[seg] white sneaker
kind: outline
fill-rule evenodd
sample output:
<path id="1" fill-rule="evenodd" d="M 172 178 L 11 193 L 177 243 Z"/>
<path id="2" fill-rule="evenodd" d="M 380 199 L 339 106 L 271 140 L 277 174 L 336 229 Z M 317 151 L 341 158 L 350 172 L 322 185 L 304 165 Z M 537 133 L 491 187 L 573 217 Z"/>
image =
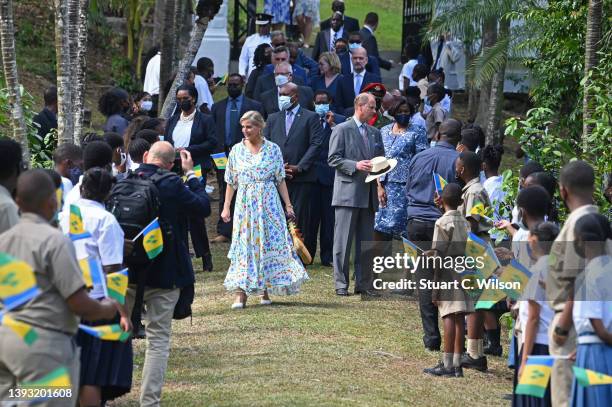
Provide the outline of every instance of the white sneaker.
<path id="1" fill-rule="evenodd" d="M 241 309 L 245 308 L 245 304 L 244 304 L 241 302 L 236 302 L 238 303 L 234 303 L 231 305 L 231 309 Z"/>
<path id="2" fill-rule="evenodd" d="M 270 299 L 266 300 L 265 299 L 261 299 L 260 304 L 266 306 L 273 304 L 272 303 L 272 301 Z"/>

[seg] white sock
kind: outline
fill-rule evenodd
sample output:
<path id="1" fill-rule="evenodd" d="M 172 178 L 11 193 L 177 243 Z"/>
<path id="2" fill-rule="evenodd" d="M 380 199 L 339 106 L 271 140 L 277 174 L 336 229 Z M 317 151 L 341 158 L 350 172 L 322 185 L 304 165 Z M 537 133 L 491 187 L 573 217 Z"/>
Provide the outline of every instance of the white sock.
<path id="1" fill-rule="evenodd" d="M 479 358 L 478 351 L 478 344 L 477 339 L 469 339 L 468 337 L 467 342 L 467 352 L 469 356 L 475 359 Z"/>
<path id="2" fill-rule="evenodd" d="M 443 363 L 445 368 L 449 368 L 453 367 L 453 353 L 444 353 L 443 356 Z"/>
<path id="3" fill-rule="evenodd" d="M 461 353 L 454 353 L 453 356 L 453 367 L 460 367 L 461 363 Z"/>
<path id="4" fill-rule="evenodd" d="M 484 356 L 484 349 L 483 351 L 484 344 L 484 340 L 482 339 L 477 339 L 478 342 L 477 343 L 478 348 L 477 349 L 479 358 Z"/>

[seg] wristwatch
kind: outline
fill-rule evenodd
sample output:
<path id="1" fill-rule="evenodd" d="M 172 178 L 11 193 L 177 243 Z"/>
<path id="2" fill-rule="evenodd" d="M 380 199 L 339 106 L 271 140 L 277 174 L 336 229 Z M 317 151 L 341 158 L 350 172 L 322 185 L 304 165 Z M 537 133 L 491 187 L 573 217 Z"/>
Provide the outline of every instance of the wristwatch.
<path id="1" fill-rule="evenodd" d="M 559 336 L 568 336 L 569 332 L 569 330 L 568 329 L 564 329 L 559 326 L 555 326 L 554 331 L 555 334 Z"/>
<path id="2" fill-rule="evenodd" d="M 195 176 L 195 172 L 192 170 L 188 171 L 187 171 L 185 175 L 187 181 L 188 181 L 192 178 L 193 178 L 197 177 Z"/>

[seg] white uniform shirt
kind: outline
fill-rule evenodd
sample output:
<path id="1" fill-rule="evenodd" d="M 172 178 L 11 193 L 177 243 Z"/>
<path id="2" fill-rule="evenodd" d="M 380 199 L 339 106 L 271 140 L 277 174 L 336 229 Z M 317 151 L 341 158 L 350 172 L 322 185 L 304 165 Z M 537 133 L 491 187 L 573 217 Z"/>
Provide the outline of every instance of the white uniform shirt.
<path id="1" fill-rule="evenodd" d="M 528 319 L 528 300 L 536 301 L 540 307 L 539 322 L 535 338 L 535 343 L 544 345 L 548 345 L 548 329 L 551 321 L 554 315 L 550 302 L 546 301 L 545 284 L 548 267 L 548 255 L 541 257 L 530 270 L 532 275 L 527 286 L 524 291 L 521 302 L 519 301 L 519 320 L 521 324 L 521 343 L 525 343 L 525 336 L 526 326 Z"/>
<path id="2" fill-rule="evenodd" d="M 151 95 L 159 95 L 160 76 L 161 54 L 159 51 L 156 55 L 151 58 L 147 64 L 143 88 L 143 91 L 148 93 Z"/>
<path id="3" fill-rule="evenodd" d="M 418 63 L 417 59 L 413 59 L 408 61 L 408 62 L 404 64 L 399 77 L 399 90 L 405 90 L 404 85 L 404 77 L 409 78 L 409 86 L 417 86 L 417 82 L 415 82 L 412 78 L 413 69 Z"/>
<path id="4" fill-rule="evenodd" d="M 59 215 L 59 219 L 60 225 L 64 230 L 64 226 L 68 227 L 69 218 L 70 210 L 70 205 L 73 204 L 81 198 L 80 193 L 80 188 L 83 176 L 81 175 L 77 184 L 72 188 L 70 192 L 64 195 L 64 201 L 61 213 Z"/>
<path id="5" fill-rule="evenodd" d="M 100 259 L 103 266 L 117 264 L 121 264 L 123 260 L 124 233 L 116 219 L 110 212 L 106 211 L 105 207 L 98 202 L 82 198 L 73 203 L 79 207 L 83 221 L 84 229 L 92 235 L 92 238 L 87 240 L 86 245 L 86 249 L 89 256 Z M 62 225 L 63 233 L 68 234 L 69 230 L 68 222 Z"/>
<path id="6" fill-rule="evenodd" d="M 62 185 L 63 196 L 64 196 L 70 192 L 72 190 L 73 186 L 71 180 L 65 177 L 61 177 Z"/>
<path id="7" fill-rule="evenodd" d="M 448 94 L 447 93 L 440 103 L 441 107 L 450 115 L 452 106 L 452 101 Z M 423 109 L 423 113 L 427 113 L 432 110 L 432 106 L 424 104 Z"/>
<path id="8" fill-rule="evenodd" d="M 493 176 L 488 178 L 482 182 L 483 186 L 487 193 L 494 209 L 493 216 L 494 221 L 502 220 L 499 213 L 499 207 L 505 197 L 505 193 L 502 188 L 503 177 L 498 175 L 499 176 Z M 490 234 L 493 239 L 496 239 L 505 234 L 501 231 L 495 230 Z M 485 174 L 481 171 L 481 175 Z"/>
<path id="9" fill-rule="evenodd" d="M 207 103 L 208 108 L 211 109 L 214 103 L 213 98 L 208 85 L 207 81 L 203 77 L 199 75 L 195 75 L 194 85 L 198 93 L 197 108 L 199 109 L 203 103 Z"/>
<path id="10" fill-rule="evenodd" d="M 601 319 L 604 327 L 608 332 L 612 331 L 612 258 L 609 254 L 595 258 L 588 262 L 583 273 L 580 274 L 576 280 L 576 290 L 573 311 L 573 318 L 578 338 L 578 344 L 597 343 L 602 343 L 602 341 L 596 334 L 589 319 Z"/>
<path id="11" fill-rule="evenodd" d="M 265 43 L 270 44 L 270 35 L 261 36 L 258 32 L 247 37 L 242 48 L 239 58 L 239 73 L 247 78 L 250 74 L 250 73 L 254 68 L 253 60 L 254 62 L 254 53 L 256 48 L 261 44 Z"/>

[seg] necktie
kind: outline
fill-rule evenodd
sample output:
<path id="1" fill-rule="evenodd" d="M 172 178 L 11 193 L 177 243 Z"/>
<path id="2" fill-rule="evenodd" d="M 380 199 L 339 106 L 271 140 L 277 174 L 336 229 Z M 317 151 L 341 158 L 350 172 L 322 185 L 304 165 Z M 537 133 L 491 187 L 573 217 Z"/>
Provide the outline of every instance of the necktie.
<path id="1" fill-rule="evenodd" d="M 370 150 L 369 141 L 367 135 L 367 130 L 364 123 L 360 127 L 360 131 L 362 138 L 364 142 L 365 147 L 368 158 L 370 157 Z"/>
<path id="2" fill-rule="evenodd" d="M 359 95 L 360 93 L 362 83 L 363 79 L 361 75 L 362 74 L 359 74 L 355 73 L 354 80 L 354 88 L 355 96 Z"/>
<path id="3" fill-rule="evenodd" d="M 236 137 L 236 132 L 238 127 L 239 117 L 239 113 L 236 100 L 232 98 L 230 106 L 230 121 L 229 132 L 226 133 L 226 144 L 228 147 L 232 145 L 233 141 Z"/>
<path id="4" fill-rule="evenodd" d="M 333 38 L 331 43 L 330 48 L 331 52 L 335 52 L 335 43 L 338 38 L 338 32 L 334 32 Z"/>
<path id="5" fill-rule="evenodd" d="M 286 113 L 286 136 L 288 136 L 294 119 L 293 116 L 293 111 L 289 110 Z"/>

